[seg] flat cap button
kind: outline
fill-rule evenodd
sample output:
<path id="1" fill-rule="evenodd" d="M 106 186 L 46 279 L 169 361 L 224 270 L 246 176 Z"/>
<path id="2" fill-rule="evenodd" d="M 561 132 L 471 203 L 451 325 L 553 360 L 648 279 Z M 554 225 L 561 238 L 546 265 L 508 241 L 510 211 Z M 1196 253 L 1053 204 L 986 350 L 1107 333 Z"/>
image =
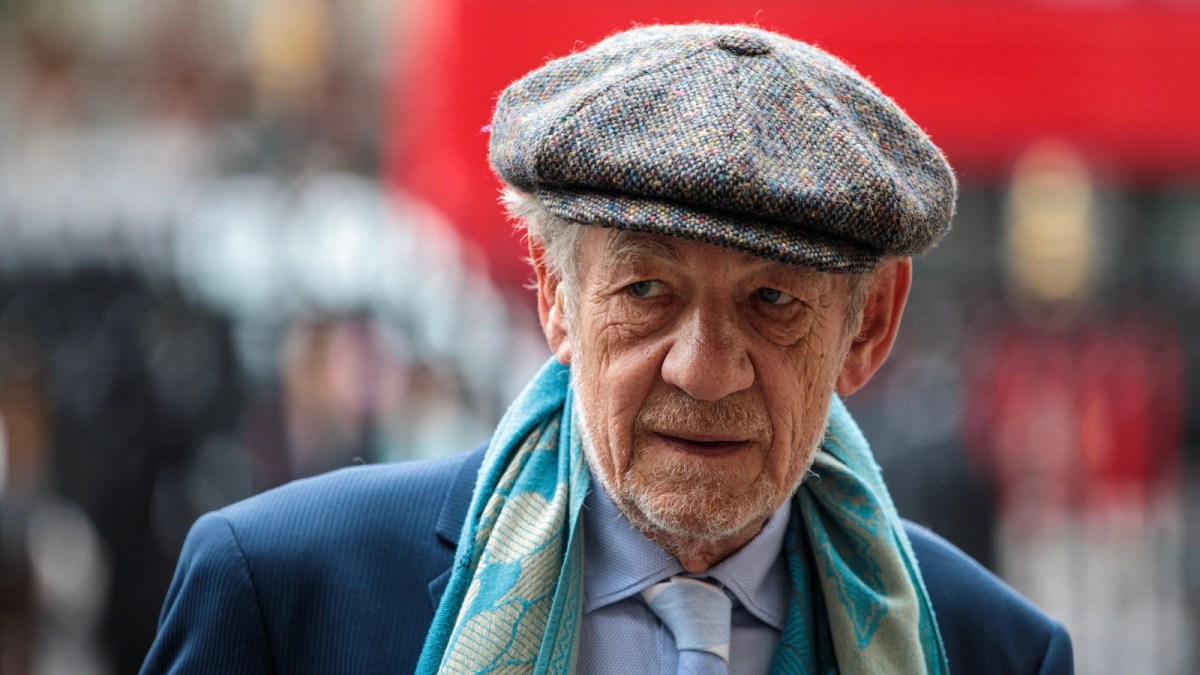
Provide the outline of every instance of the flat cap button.
<path id="1" fill-rule="evenodd" d="M 771 52 L 771 47 L 766 41 L 759 37 L 745 32 L 730 32 L 719 36 L 716 40 L 717 46 L 724 50 L 737 55 L 746 56 L 758 56 L 767 54 Z"/>

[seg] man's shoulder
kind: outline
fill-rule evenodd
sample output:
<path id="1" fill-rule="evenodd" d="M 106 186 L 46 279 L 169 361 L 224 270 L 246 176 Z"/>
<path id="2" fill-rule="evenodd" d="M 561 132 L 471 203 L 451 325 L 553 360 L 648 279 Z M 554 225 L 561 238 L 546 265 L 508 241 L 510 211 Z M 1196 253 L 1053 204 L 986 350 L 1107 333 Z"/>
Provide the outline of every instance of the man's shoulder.
<path id="1" fill-rule="evenodd" d="M 454 545 L 469 503 L 482 450 L 444 459 L 401 464 L 353 467 L 288 484 L 202 516 L 189 534 L 163 608 L 158 635 L 142 672 L 357 672 L 412 671 L 453 559 Z"/>
<path id="2" fill-rule="evenodd" d="M 367 546 L 384 547 L 421 541 L 435 542 L 438 536 L 454 539 L 467 506 L 482 451 L 478 450 L 444 458 L 392 464 L 353 466 L 288 483 L 223 508 L 201 520 L 219 520 L 246 551 L 258 560 L 285 557 L 291 560 L 304 560 L 307 553 L 318 559 L 347 552 L 357 552 Z"/>
<path id="3" fill-rule="evenodd" d="M 906 521 L 905 526 L 936 614 L 939 628 L 950 662 L 952 672 L 991 673 L 1072 673 L 1072 655 L 1070 639 L 1063 627 L 985 568 L 948 542 L 928 529 Z"/>
<path id="4" fill-rule="evenodd" d="M 348 467 L 311 477 L 295 480 L 220 509 L 218 513 L 236 522 L 251 522 L 265 519 L 277 524 L 294 518 L 297 512 L 306 512 L 315 515 L 337 511 L 351 513 L 364 509 L 374 513 L 389 507 L 411 506 L 444 497 L 466 464 L 470 463 L 475 453 L 469 452 L 441 458 L 385 464 L 368 464 Z"/>

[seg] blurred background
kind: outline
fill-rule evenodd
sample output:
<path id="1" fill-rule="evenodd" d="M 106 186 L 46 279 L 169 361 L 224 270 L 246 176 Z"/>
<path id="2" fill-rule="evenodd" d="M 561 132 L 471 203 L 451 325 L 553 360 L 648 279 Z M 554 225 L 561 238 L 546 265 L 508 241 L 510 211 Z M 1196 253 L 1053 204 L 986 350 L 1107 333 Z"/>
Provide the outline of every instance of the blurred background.
<path id="1" fill-rule="evenodd" d="M 397 461 L 460 452 L 485 441 L 506 405 L 546 357 L 518 240 L 496 204 L 497 184 L 486 164 L 487 125 L 497 92 L 527 70 L 636 22 L 752 22 L 818 44 L 857 66 L 924 126 L 958 169 L 963 189 L 955 229 L 939 249 L 919 261 L 908 315 L 893 357 L 869 387 L 848 401 L 877 453 L 901 513 L 952 539 L 1070 628 L 1079 673 L 1200 673 L 1200 87 L 1200 0 L 577 1 L 569 0 L 0 0 L 0 674 L 133 674 L 147 649 L 184 535 L 198 514 L 298 477 L 357 463 Z"/>

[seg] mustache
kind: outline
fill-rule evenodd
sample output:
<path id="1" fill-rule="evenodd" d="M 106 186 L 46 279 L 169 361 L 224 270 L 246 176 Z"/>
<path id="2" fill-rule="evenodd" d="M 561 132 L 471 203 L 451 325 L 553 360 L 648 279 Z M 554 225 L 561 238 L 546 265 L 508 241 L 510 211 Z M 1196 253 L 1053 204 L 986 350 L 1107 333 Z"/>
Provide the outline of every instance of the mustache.
<path id="1" fill-rule="evenodd" d="M 635 419 L 635 427 L 642 430 L 680 434 L 693 433 L 710 433 L 715 430 L 752 440 L 765 440 L 769 438 L 771 430 L 770 420 L 761 397 L 755 393 L 747 392 L 717 401 L 703 401 L 692 398 L 681 392 L 660 389 L 650 394 Z"/>

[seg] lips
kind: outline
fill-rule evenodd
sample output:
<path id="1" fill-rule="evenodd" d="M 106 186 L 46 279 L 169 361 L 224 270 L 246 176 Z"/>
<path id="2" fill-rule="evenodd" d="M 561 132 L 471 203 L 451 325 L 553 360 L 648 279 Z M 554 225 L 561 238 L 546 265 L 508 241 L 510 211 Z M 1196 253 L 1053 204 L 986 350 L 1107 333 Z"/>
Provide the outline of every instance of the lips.
<path id="1" fill-rule="evenodd" d="M 753 442 L 749 440 L 686 433 L 680 435 L 658 432 L 653 434 L 671 448 L 690 455 L 709 457 L 722 457 L 735 454 L 752 446 Z"/>

